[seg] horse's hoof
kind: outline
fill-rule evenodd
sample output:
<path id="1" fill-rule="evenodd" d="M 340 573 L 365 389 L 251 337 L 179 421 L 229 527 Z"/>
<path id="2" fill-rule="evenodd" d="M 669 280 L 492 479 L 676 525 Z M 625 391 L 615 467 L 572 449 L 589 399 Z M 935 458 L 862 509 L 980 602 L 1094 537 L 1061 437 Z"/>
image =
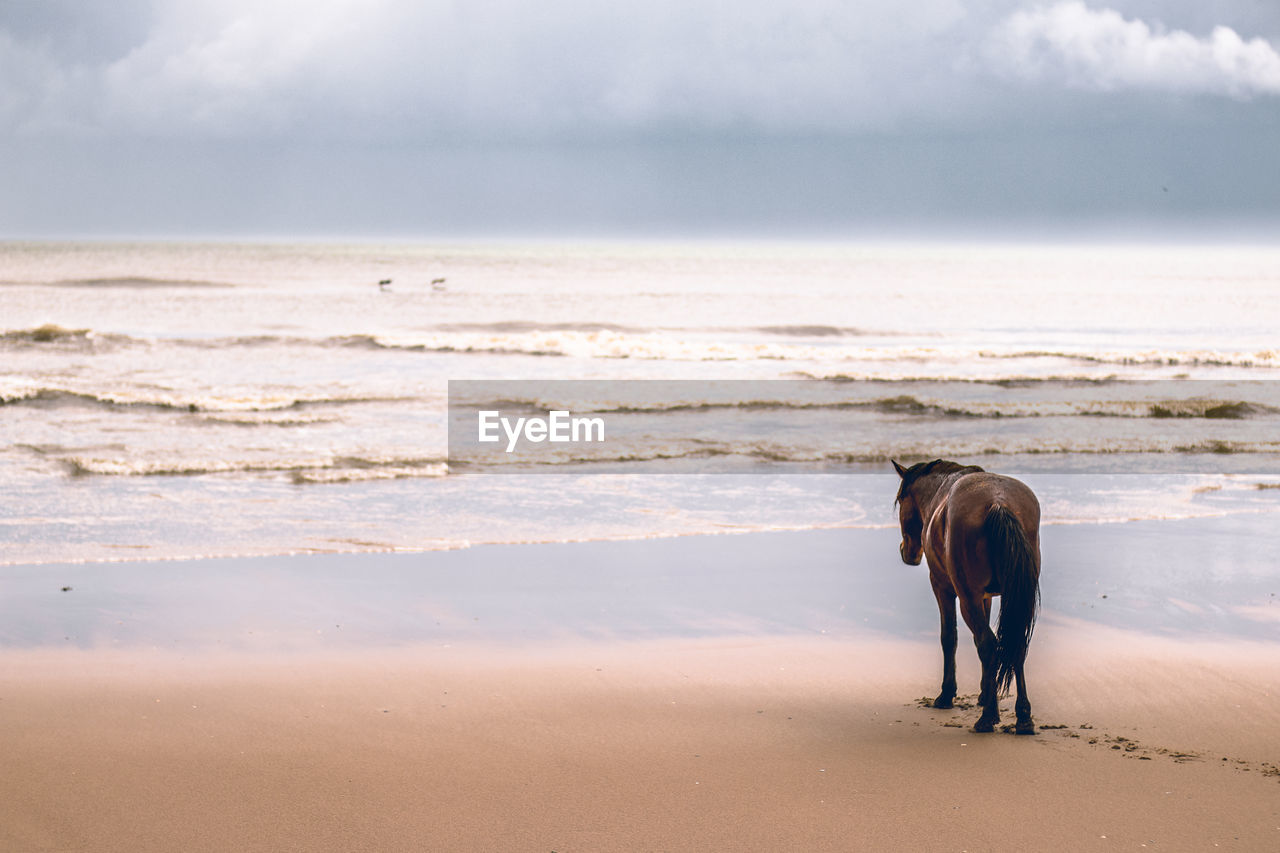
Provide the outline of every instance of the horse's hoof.
<path id="1" fill-rule="evenodd" d="M 1019 735 L 1032 735 L 1036 734 L 1036 727 L 1032 719 L 1018 720 L 1015 729 L 1015 733 Z"/>
<path id="2" fill-rule="evenodd" d="M 953 708 L 953 698 L 939 695 L 933 702 L 931 706 L 937 709 L 949 709 Z"/>
<path id="3" fill-rule="evenodd" d="M 973 727 L 973 731 L 979 733 L 989 733 L 994 731 L 994 725 L 995 721 L 982 718 L 975 723 Z"/>

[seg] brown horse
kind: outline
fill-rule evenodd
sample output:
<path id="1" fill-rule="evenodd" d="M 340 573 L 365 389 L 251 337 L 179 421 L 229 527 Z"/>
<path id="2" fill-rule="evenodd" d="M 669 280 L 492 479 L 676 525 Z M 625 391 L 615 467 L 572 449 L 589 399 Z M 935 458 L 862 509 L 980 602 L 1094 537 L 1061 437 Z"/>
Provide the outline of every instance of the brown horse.
<path id="1" fill-rule="evenodd" d="M 955 660 L 957 641 L 956 603 L 958 598 L 961 614 L 972 633 L 982 666 L 980 702 L 983 711 L 973 730 L 990 733 L 999 719 L 998 697 L 1008 692 L 1011 680 L 1017 682 L 1016 733 L 1035 734 L 1023 669 L 1039 603 L 1039 503 L 1032 491 L 1021 481 L 950 461 L 936 460 L 907 467 L 892 462 L 902 481 L 896 498 L 902 535 L 900 553 L 905 564 L 918 565 L 927 556 L 931 582 L 940 612 L 944 668 L 941 691 L 932 704 L 938 708 L 951 708 L 956 693 Z M 996 634 L 990 628 L 991 599 L 998 594 L 1002 598 Z"/>

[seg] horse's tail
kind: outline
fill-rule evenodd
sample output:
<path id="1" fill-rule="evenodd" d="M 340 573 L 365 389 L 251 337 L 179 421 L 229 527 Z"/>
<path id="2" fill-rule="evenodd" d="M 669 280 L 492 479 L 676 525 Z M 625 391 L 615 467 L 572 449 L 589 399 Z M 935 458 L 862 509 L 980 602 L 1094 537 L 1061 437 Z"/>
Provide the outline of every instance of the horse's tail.
<path id="1" fill-rule="evenodd" d="M 1039 566 L 1033 548 L 1016 516 L 1005 507 L 995 506 L 988 512 L 984 525 L 988 551 L 1000 587 L 1001 601 L 997 631 L 996 687 L 999 695 L 1007 692 L 1017 670 L 1024 661 L 1034 627 L 1039 604 Z"/>

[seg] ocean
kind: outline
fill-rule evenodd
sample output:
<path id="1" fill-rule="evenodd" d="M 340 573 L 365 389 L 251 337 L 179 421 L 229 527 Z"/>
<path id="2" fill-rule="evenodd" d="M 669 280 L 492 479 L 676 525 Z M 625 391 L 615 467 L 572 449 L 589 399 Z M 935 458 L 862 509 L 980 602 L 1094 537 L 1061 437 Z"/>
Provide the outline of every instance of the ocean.
<path id="1" fill-rule="evenodd" d="M 0 565 L 289 554 L 459 549 L 482 543 L 569 542 L 779 530 L 895 526 L 893 458 L 908 462 L 943 456 L 1023 477 L 1041 497 L 1046 525 L 1236 516 L 1274 530 L 1280 509 L 1280 250 L 1236 247 L 881 245 L 749 242 L 404 244 L 0 243 L 0 475 L 6 484 L 0 515 Z M 560 407 L 608 418 L 611 439 L 586 453 L 560 449 L 533 457 L 460 458 L 453 440 L 472 404 L 530 415 Z"/>

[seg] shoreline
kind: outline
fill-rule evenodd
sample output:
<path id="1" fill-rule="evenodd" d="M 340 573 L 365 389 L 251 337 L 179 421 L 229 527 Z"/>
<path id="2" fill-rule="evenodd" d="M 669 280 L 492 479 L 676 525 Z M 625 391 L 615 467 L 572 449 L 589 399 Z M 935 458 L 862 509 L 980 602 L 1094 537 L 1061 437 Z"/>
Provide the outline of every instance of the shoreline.
<path id="1" fill-rule="evenodd" d="M 895 530 L 841 530 L 551 545 L 478 546 L 467 551 L 64 566 L 74 577 L 36 566 L 0 572 L 0 743 L 9 771 L 0 782 L 0 850 L 615 850 L 898 849 L 961 850 L 1270 849 L 1280 838 L 1280 659 L 1269 619 L 1249 631 L 1214 631 L 1235 615 L 1207 598 L 1192 622 L 1139 583 L 1101 588 L 1085 567 L 1103 558 L 1118 584 L 1130 560 L 1164 559 L 1163 593 L 1204 573 L 1200 559 L 1238 529 L 1222 520 L 1107 529 L 1063 528 L 1046 540 L 1046 606 L 1026 666 L 1038 736 L 972 733 L 978 663 L 967 635 L 961 638 L 958 673 L 962 703 L 949 712 L 923 706 L 942 676 L 934 607 L 923 572 L 897 563 Z"/>
<path id="2" fill-rule="evenodd" d="M 637 639 L 745 634 L 843 634 L 871 628 L 899 637 L 934 640 L 938 620 L 924 567 L 904 567 L 898 558 L 896 529 L 867 527 L 525 544 L 485 544 L 445 551 L 375 552 L 0 566 L 0 648 L 48 645 L 272 649 L 271 636 L 288 645 L 337 647 L 384 647 L 449 640 L 533 643 L 560 638 Z M 1059 618 L 1160 636 L 1280 642 L 1280 539 L 1269 535 L 1271 516 L 1259 514 L 1102 524 L 1051 525 L 1043 528 L 1042 620 Z"/>

